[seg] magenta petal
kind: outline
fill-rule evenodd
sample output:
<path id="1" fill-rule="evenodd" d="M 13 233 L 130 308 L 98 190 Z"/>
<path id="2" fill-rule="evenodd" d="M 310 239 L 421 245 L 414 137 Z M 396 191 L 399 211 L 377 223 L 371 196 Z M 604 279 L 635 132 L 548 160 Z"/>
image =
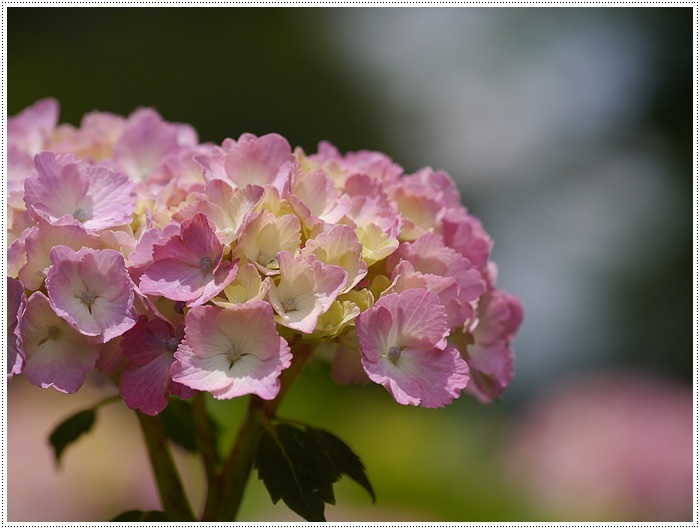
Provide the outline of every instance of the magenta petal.
<path id="1" fill-rule="evenodd" d="M 173 356 L 166 354 L 161 354 L 146 364 L 138 366 L 133 364 L 126 366 L 120 377 L 120 385 L 121 393 L 128 407 L 132 409 L 138 409 L 142 412 L 149 415 L 156 415 L 166 408 L 168 401 L 170 378 L 170 368 L 174 360 Z"/>
<path id="2" fill-rule="evenodd" d="M 132 364 L 125 367 L 119 380 L 119 386 L 126 405 L 133 410 L 139 410 L 148 415 L 156 415 L 163 411 L 168 404 L 170 376 L 170 366 L 173 362 L 173 358 L 166 355 L 161 355 L 144 365 L 138 366 Z"/>

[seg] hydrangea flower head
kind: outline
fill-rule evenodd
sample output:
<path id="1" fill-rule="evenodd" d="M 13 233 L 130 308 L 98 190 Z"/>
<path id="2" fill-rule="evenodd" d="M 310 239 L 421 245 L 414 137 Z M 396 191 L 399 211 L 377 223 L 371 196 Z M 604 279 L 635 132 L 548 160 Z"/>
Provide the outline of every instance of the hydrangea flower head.
<path id="1" fill-rule="evenodd" d="M 398 403 L 431 408 L 444 406 L 466 391 L 484 402 L 498 398 L 513 377 L 512 343 L 523 318 L 520 301 L 496 288 L 495 265 L 489 260 L 493 243 L 481 224 L 461 203 L 458 188 L 445 172 L 427 167 L 410 174 L 385 154 L 366 150 L 342 154 L 329 142 L 320 142 L 317 152 L 308 154 L 278 134 L 242 134 L 237 140 L 227 139 L 219 146 L 201 142 L 190 125 L 166 122 L 154 109 L 140 108 L 127 117 L 97 111 L 84 116 L 79 127 L 58 123 L 58 104 L 47 99 L 7 121 L 10 180 L 8 200 L 9 377 L 24 373 L 32 383 L 75 392 L 93 367 L 116 379 L 127 406 L 155 416 L 166 407 L 171 393 L 184 398 L 203 390 L 222 400 L 250 394 L 273 400 L 280 390 L 280 377 L 300 342 L 319 361 L 333 361 L 333 378 L 343 382 L 373 382 L 383 385 Z"/>

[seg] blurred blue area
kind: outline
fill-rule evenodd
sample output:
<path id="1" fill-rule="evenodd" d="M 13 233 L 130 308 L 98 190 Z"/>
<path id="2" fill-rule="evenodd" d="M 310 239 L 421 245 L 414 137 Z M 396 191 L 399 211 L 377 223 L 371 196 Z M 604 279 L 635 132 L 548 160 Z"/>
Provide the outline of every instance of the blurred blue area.
<path id="1" fill-rule="evenodd" d="M 153 106 L 168 120 L 193 124 L 203 141 L 217 142 L 246 133 L 278 132 L 311 153 L 324 138 L 344 150 L 383 150 L 410 173 L 425 165 L 447 170 L 458 183 L 465 205 L 480 218 L 495 241 L 493 256 L 500 270 L 498 285 L 523 299 L 526 319 L 516 341 L 517 377 L 500 403 L 484 408 L 463 399 L 442 412 L 400 408 L 379 388 L 338 388 L 327 380 L 327 371 L 308 374 L 290 396 L 290 416 L 309 410 L 308 420 L 343 434 L 366 460 L 388 520 L 405 514 L 413 519 L 478 520 L 536 519 L 543 514 L 517 497 L 507 499 L 492 467 L 508 420 L 549 388 L 573 375 L 613 368 L 651 372 L 689 386 L 692 375 L 692 201 L 692 8 L 317 8 L 313 9 L 185 8 L 7 8 L 7 111 L 11 116 L 43 96 L 57 97 L 62 107 L 61 120 L 77 124 L 85 112 L 98 109 L 126 115 L 139 106 Z M 459 463 L 438 456 L 452 453 L 461 441 L 467 445 Z M 249 516 L 265 519 L 250 506 Z M 421 499 L 433 489 L 430 503 Z M 445 488 L 431 485 L 444 478 Z"/>

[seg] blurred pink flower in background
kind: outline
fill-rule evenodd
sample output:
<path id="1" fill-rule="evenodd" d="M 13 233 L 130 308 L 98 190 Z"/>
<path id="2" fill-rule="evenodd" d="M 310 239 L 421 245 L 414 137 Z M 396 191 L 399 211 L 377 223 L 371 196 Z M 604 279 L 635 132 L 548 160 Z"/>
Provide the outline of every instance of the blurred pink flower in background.
<path id="1" fill-rule="evenodd" d="M 693 521 L 693 400 L 690 388 L 648 376 L 607 373 L 567 382 L 535 404 L 515 426 L 507 453 L 505 467 L 511 482 L 530 498 L 539 515 L 557 519 L 597 521 Z"/>

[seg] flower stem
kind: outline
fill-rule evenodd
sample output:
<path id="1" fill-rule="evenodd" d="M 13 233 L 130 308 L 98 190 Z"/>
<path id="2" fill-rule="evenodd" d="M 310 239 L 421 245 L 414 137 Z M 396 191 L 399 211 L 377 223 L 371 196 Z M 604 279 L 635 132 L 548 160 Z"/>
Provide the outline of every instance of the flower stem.
<path id="1" fill-rule="evenodd" d="M 253 467 L 255 455 L 259 438 L 265 423 L 274 417 L 278 407 L 293 382 L 297 378 L 313 351 L 312 347 L 297 343 L 293 351 L 292 365 L 281 373 L 281 388 L 275 399 L 266 401 L 252 394 L 246 418 L 238 434 L 232 450 L 222 469 L 219 482 L 219 494 L 215 501 L 218 506 L 218 511 L 214 515 L 216 519 L 207 518 L 213 513 L 206 512 L 207 516 L 201 521 L 234 521 L 238 513 L 248 479 Z M 207 505 L 211 501 L 207 497 Z M 210 488 L 210 495 L 214 492 Z"/>
<path id="2" fill-rule="evenodd" d="M 218 499 L 218 481 L 216 447 L 214 441 L 211 430 L 211 426 L 206 408 L 205 393 L 199 392 L 193 396 L 193 406 L 195 433 L 198 449 L 202 456 L 207 482 L 207 496 L 202 516 L 202 520 L 206 520 L 211 517 L 216 508 L 216 503 Z"/>
<path id="3" fill-rule="evenodd" d="M 194 521 L 194 516 L 180 479 L 178 472 L 171 455 L 163 427 L 159 418 L 147 415 L 137 411 L 136 414 L 139 420 L 146 444 L 148 453 L 164 512 L 168 514 L 175 521 Z"/>

